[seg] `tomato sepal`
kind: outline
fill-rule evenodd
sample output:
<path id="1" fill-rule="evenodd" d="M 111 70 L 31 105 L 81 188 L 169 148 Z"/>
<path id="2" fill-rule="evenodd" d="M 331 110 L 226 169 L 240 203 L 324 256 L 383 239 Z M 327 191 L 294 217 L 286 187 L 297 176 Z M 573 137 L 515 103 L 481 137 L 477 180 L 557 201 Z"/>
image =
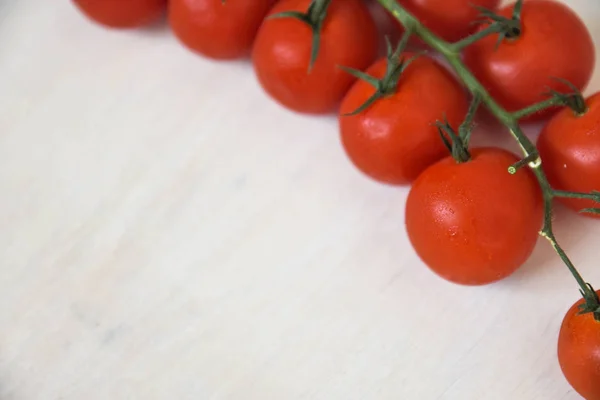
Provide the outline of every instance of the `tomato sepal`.
<path id="1" fill-rule="evenodd" d="M 327 15 L 327 10 L 332 0 L 313 0 L 305 13 L 297 11 L 286 11 L 268 16 L 267 19 L 288 18 L 296 19 L 308 25 L 312 30 L 312 40 L 311 55 L 308 67 L 308 73 L 311 72 L 317 59 L 320 46 L 320 38 L 323 24 Z"/>
<path id="2" fill-rule="evenodd" d="M 412 62 L 425 53 L 419 52 L 413 56 L 407 59 L 401 58 L 401 54 L 405 49 L 413 31 L 407 30 L 394 50 L 388 36 L 385 37 L 387 49 L 387 60 L 386 71 L 382 79 L 378 79 L 362 71 L 344 66 L 339 66 L 339 68 L 351 75 L 368 83 L 376 89 L 374 93 L 362 104 L 353 111 L 349 113 L 342 114 L 343 117 L 352 116 L 359 114 L 371 106 L 377 100 L 392 94 L 396 92 L 401 75 Z"/>
<path id="3" fill-rule="evenodd" d="M 443 121 L 437 121 L 434 125 L 438 128 L 438 132 L 444 144 L 451 154 L 454 159 L 459 163 L 470 161 L 471 157 L 468 148 L 470 139 L 474 126 L 474 119 L 477 112 L 482 101 L 482 96 L 477 92 L 473 97 L 471 101 L 465 118 L 459 127 L 458 134 L 452 127 L 444 114 Z M 449 141 L 445 134 L 449 136 L 450 140 Z"/>
<path id="4" fill-rule="evenodd" d="M 463 48 L 466 47 L 465 42 L 468 45 L 490 34 L 497 33 L 499 34 L 496 44 L 496 50 L 504 40 L 507 39 L 513 40 L 518 38 L 521 34 L 521 15 L 523 0 L 518 0 L 514 6 L 511 18 L 507 18 L 498 14 L 494 11 L 477 5 L 473 7 L 479 10 L 481 16 L 482 17 L 472 22 L 474 23 L 490 25 L 488 29 L 472 35 L 473 38 L 466 38 L 454 45 L 459 48 Z M 459 43 L 463 42 L 462 47 Z M 485 35 L 481 34 L 485 31 Z"/>
<path id="5" fill-rule="evenodd" d="M 463 137 L 456 133 L 447 120 L 445 115 L 443 121 L 436 121 L 435 126 L 437 127 L 439 135 L 445 146 L 451 154 L 454 159 L 457 163 L 462 163 L 467 162 L 472 158 L 468 150 L 468 146 Z M 449 140 L 446 136 L 450 138 Z"/>
<path id="6" fill-rule="evenodd" d="M 578 315 L 583 315 L 588 313 L 592 313 L 595 320 L 600 322 L 600 299 L 597 292 L 594 289 L 591 284 L 587 283 L 586 284 L 589 290 L 585 291 L 580 289 L 580 292 L 585 301 L 578 306 Z"/>

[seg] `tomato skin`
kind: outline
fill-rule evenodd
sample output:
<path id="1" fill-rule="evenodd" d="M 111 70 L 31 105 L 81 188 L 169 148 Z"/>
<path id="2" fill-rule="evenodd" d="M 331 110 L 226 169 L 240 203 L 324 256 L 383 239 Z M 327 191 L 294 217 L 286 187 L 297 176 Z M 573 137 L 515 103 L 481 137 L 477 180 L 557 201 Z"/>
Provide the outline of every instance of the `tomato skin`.
<path id="1" fill-rule="evenodd" d="M 600 93 L 596 93 L 585 100 L 589 110 L 583 116 L 577 116 L 568 108 L 564 108 L 552 117 L 542 130 L 538 138 L 537 147 L 543 162 L 543 167 L 551 185 L 558 190 L 588 193 L 592 191 L 600 191 Z M 600 204 L 590 200 L 558 198 L 559 201 L 575 211 L 579 211 L 585 208 L 600 207 Z M 598 218 L 598 215 L 585 213 L 581 215 Z"/>
<path id="2" fill-rule="evenodd" d="M 167 0 L 72 0 L 75 5 L 89 18 L 98 23 L 107 27 L 121 29 L 134 28 L 150 24 L 160 18 L 166 9 L 167 5 Z"/>
<path id="3" fill-rule="evenodd" d="M 273 2 L 272 0 L 230 0 L 223 4 L 221 0 L 169 0 L 169 23 L 178 40 L 188 48 L 207 57 L 220 60 L 226 60 L 240 58 L 249 55 L 257 31 Z"/>
<path id="4" fill-rule="evenodd" d="M 475 31 L 477 27 L 471 23 L 479 18 L 480 12 L 475 6 L 480 6 L 492 10 L 496 10 L 500 4 L 500 0 L 399 0 L 398 2 L 422 22 L 425 26 L 444 39 L 451 42 L 457 41 L 467 36 Z"/>
<path id="5" fill-rule="evenodd" d="M 550 88 L 560 91 L 569 91 L 568 87 L 552 78 L 560 78 L 568 80 L 581 90 L 585 88 L 591 78 L 595 62 L 595 49 L 591 36 L 583 22 L 572 10 L 562 3 L 551 0 L 528 0 L 523 3 L 522 14 L 522 31 L 520 36 L 513 40 L 504 40 L 496 50 L 497 35 L 491 35 L 469 46 L 465 51 L 465 63 L 496 100 L 509 111 L 516 111 L 546 99 L 545 93 Z M 558 109 L 550 109 L 525 119 L 531 121 L 543 119 Z M 499 14 L 509 18 L 512 14 L 513 5 L 500 9 Z"/>
<path id="6" fill-rule="evenodd" d="M 492 283 L 510 275 L 528 259 L 535 247 L 543 219 L 543 201 L 540 189 L 531 171 L 525 168 L 512 175 L 507 172 L 508 167 L 519 159 L 513 154 L 500 148 L 478 148 L 471 150 L 471 160 L 460 164 L 450 157 L 445 158 L 424 171 L 414 183 L 408 195 L 405 211 L 405 222 L 409 240 L 422 261 L 436 274 L 449 281 L 464 285 L 482 285 Z"/>
<path id="7" fill-rule="evenodd" d="M 568 382 L 579 394 L 587 400 L 600 400 L 600 322 L 596 321 L 591 313 L 578 316 L 579 306 L 585 301 L 581 299 L 570 308 L 563 319 L 558 340 L 558 358 L 561 369 Z"/>
<path id="8" fill-rule="evenodd" d="M 349 116 L 344 115 L 354 111 L 375 93 L 375 87 L 362 80 L 357 80 L 343 99 L 340 109 L 339 123 L 341 139 L 345 152 L 357 168 L 372 179 L 384 183 L 398 185 L 410 183 L 428 166 L 448 155 L 448 151 L 441 140 L 438 130 L 433 124 L 437 121 L 442 121 L 445 115 L 453 127 L 457 128 L 465 117 L 468 107 L 467 97 L 463 89 L 444 67 L 429 57 L 421 56 L 413 61 L 402 74 L 395 93 L 380 99 L 357 115 Z M 388 60 L 384 57 L 373 64 L 366 72 L 377 78 L 383 78 Z M 406 59 L 413 57 L 414 53 L 406 52 L 401 56 Z"/>
<path id="9" fill-rule="evenodd" d="M 321 33 L 320 50 L 312 71 L 308 72 L 312 43 L 312 29 L 306 24 L 293 18 L 281 18 L 265 20 L 256 37 L 252 56 L 255 73 L 263 89 L 276 101 L 289 109 L 300 113 L 319 114 L 333 112 L 355 78 L 338 67 L 341 65 L 363 70 L 376 58 L 378 43 L 378 32 L 367 6 L 360 0 L 333 0 L 328 9 Z M 294 11 L 307 12 L 311 0 L 279 0 L 269 14 L 285 11 Z"/>

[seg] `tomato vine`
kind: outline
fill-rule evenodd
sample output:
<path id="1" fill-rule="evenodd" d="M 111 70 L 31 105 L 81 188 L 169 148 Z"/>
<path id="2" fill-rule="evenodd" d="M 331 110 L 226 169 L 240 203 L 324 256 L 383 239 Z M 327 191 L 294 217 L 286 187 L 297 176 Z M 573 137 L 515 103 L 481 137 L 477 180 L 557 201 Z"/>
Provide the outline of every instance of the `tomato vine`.
<path id="1" fill-rule="evenodd" d="M 544 204 L 544 220 L 540 235 L 547 240 L 575 278 L 584 301 L 580 307 L 580 314 L 592 313 L 596 320 L 600 322 L 600 298 L 591 285 L 586 282 L 557 240 L 553 230 L 552 214 L 554 197 L 564 197 L 582 199 L 590 199 L 600 202 L 600 192 L 587 193 L 558 191 L 551 186 L 542 167 L 542 161 L 535 145 L 523 132 L 519 124 L 520 119 L 530 114 L 558 105 L 566 105 L 572 107 L 576 113 L 585 113 L 585 107 L 581 96 L 578 92 L 568 95 L 555 93 L 547 100 L 515 112 L 509 112 L 496 101 L 466 66 L 460 56 L 461 50 L 481 39 L 495 33 L 500 33 L 500 41 L 519 34 L 520 8 L 523 0 L 517 1 L 512 19 L 494 18 L 485 10 L 482 15 L 491 20 L 488 27 L 456 43 L 447 42 L 432 32 L 395 0 L 376 0 L 402 24 L 407 31 L 418 37 L 443 56 L 472 95 L 485 106 L 507 129 L 520 146 L 523 154 L 523 159 L 509 168 L 509 172 L 513 173 L 527 165 L 536 177 L 543 194 Z M 581 212 L 600 213 L 600 208 L 588 208 Z"/>

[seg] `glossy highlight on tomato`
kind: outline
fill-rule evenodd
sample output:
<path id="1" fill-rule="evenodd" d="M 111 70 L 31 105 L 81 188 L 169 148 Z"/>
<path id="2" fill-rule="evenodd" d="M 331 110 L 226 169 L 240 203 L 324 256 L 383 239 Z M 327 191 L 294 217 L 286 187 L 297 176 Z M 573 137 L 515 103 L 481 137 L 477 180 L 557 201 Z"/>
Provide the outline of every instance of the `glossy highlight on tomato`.
<path id="1" fill-rule="evenodd" d="M 362 70 L 369 66 L 377 56 L 378 38 L 378 31 L 367 6 L 360 0 L 333 0 L 329 6 L 321 32 L 319 53 L 313 68 L 308 71 L 313 39 L 312 29 L 304 22 L 291 18 L 277 18 L 265 20 L 256 37 L 252 55 L 255 73 L 263 89 L 277 102 L 291 110 L 302 113 L 320 114 L 333 112 L 350 86 L 356 79 L 338 67 L 344 66 Z M 307 12 L 311 0 L 280 0 L 268 14 L 271 15 L 286 11 Z"/>
<path id="2" fill-rule="evenodd" d="M 547 98 L 546 92 L 551 88 L 562 92 L 569 91 L 568 87 L 553 78 L 560 78 L 568 81 L 581 90 L 585 88 L 591 78 L 595 63 L 595 48 L 589 32 L 579 17 L 567 6 L 559 2 L 551 0 L 528 0 L 523 3 L 521 15 L 521 31 L 519 36 L 513 39 L 504 39 L 496 50 L 498 35 L 491 35 L 471 45 L 465 50 L 464 59 L 466 64 L 477 78 L 500 104 L 509 111 L 517 111 Z M 546 117 L 557 110 L 553 108 L 530 116 L 527 120 L 538 120 Z M 498 14 L 508 18 L 512 16 L 514 6 L 510 5 L 501 9 Z"/>
<path id="3" fill-rule="evenodd" d="M 410 183 L 427 167 L 449 154 L 434 123 L 442 120 L 445 116 L 453 127 L 458 128 L 468 109 L 468 102 L 464 90 L 452 75 L 436 61 L 426 56 L 421 56 L 413 61 L 401 75 L 395 93 L 379 99 L 368 108 L 356 115 L 346 115 L 356 110 L 374 94 L 376 88 L 362 80 L 356 81 L 346 95 L 341 105 L 339 121 L 341 139 L 345 151 L 356 167 L 368 176 L 380 182 L 397 185 Z M 384 56 L 365 71 L 373 77 L 382 78 L 386 72 L 387 60 Z M 406 60 L 414 57 L 414 53 L 406 52 L 400 56 Z"/>
<path id="4" fill-rule="evenodd" d="M 569 384 L 586 400 L 600 400 L 600 322 L 596 321 L 591 313 L 579 315 L 579 307 L 585 301 L 581 299 L 570 308 L 564 318 L 560 330 L 558 341 L 558 358 L 561 369 Z"/>
<path id="5" fill-rule="evenodd" d="M 538 138 L 537 145 L 548 180 L 555 189 L 564 191 L 588 193 L 595 191 L 600 191 L 600 93 L 597 93 L 586 99 L 587 110 L 584 115 L 578 116 L 570 108 L 565 108 L 553 116 L 543 128 Z M 578 212 L 586 208 L 598 208 L 600 205 L 592 200 L 565 198 L 558 198 L 561 203 Z M 599 214 L 583 213 L 582 215 L 600 218 Z"/>
<path id="6" fill-rule="evenodd" d="M 240 58 L 250 54 L 253 42 L 257 31 L 274 0 L 229 0 L 224 3 L 220 0 L 169 0 L 169 23 L 176 37 L 188 48 L 207 57 L 223 60 Z"/>
<path id="7" fill-rule="evenodd" d="M 434 272 L 448 281 L 464 285 L 482 285 L 492 283 L 507 277 L 519 268 L 530 256 L 536 244 L 543 219 L 543 203 L 540 189 L 531 171 L 527 169 L 520 169 L 514 175 L 508 174 L 508 168 L 520 159 L 513 154 L 500 148 L 477 148 L 470 151 L 472 159 L 458 164 L 452 157 L 447 157 L 425 170 L 414 183 L 408 195 L 405 211 L 406 230 L 411 244 L 423 262 Z"/>
<path id="8" fill-rule="evenodd" d="M 102 25 L 113 28 L 134 28 L 150 24 L 160 18 L 164 13 L 167 6 L 167 0 L 72 0 L 75 5 L 89 18 Z"/>
<path id="9" fill-rule="evenodd" d="M 422 22 L 425 26 L 444 39 L 451 42 L 457 41 L 467 36 L 475 31 L 477 27 L 473 23 L 479 18 L 480 12 L 475 6 L 483 7 L 490 10 L 496 10 L 500 4 L 500 0 L 399 0 L 398 2 Z"/>

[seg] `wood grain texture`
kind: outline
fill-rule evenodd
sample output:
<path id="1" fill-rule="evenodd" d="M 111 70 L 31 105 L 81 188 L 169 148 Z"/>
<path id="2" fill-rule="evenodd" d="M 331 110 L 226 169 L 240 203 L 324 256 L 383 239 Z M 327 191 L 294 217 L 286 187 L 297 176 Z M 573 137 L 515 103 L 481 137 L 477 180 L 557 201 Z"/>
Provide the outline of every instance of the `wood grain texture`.
<path id="1" fill-rule="evenodd" d="M 562 316 L 578 296 L 576 285 L 547 244 L 541 241 L 531 261 L 508 280 L 482 289 L 452 286 L 429 273 L 412 252 L 402 226 L 406 190 L 378 185 L 364 178 L 350 164 L 340 146 L 335 118 L 304 117 L 285 111 L 264 97 L 247 63 L 212 63 L 182 49 L 164 26 L 133 32 L 106 31 L 84 19 L 68 1 L 2 0 L 0 12 L 0 400 L 165 400 L 364 400 L 578 400 L 561 375 L 556 358 L 556 340 Z M 600 287 L 597 253 L 599 224 L 560 210 L 557 216 L 557 235 L 587 278 Z M 567 1 L 581 15 L 600 44 L 600 7 L 597 0 Z M 479 140 L 500 136 L 503 144 L 511 143 L 507 135 L 494 131 Z M 588 92 L 600 89 L 598 68 Z"/>

